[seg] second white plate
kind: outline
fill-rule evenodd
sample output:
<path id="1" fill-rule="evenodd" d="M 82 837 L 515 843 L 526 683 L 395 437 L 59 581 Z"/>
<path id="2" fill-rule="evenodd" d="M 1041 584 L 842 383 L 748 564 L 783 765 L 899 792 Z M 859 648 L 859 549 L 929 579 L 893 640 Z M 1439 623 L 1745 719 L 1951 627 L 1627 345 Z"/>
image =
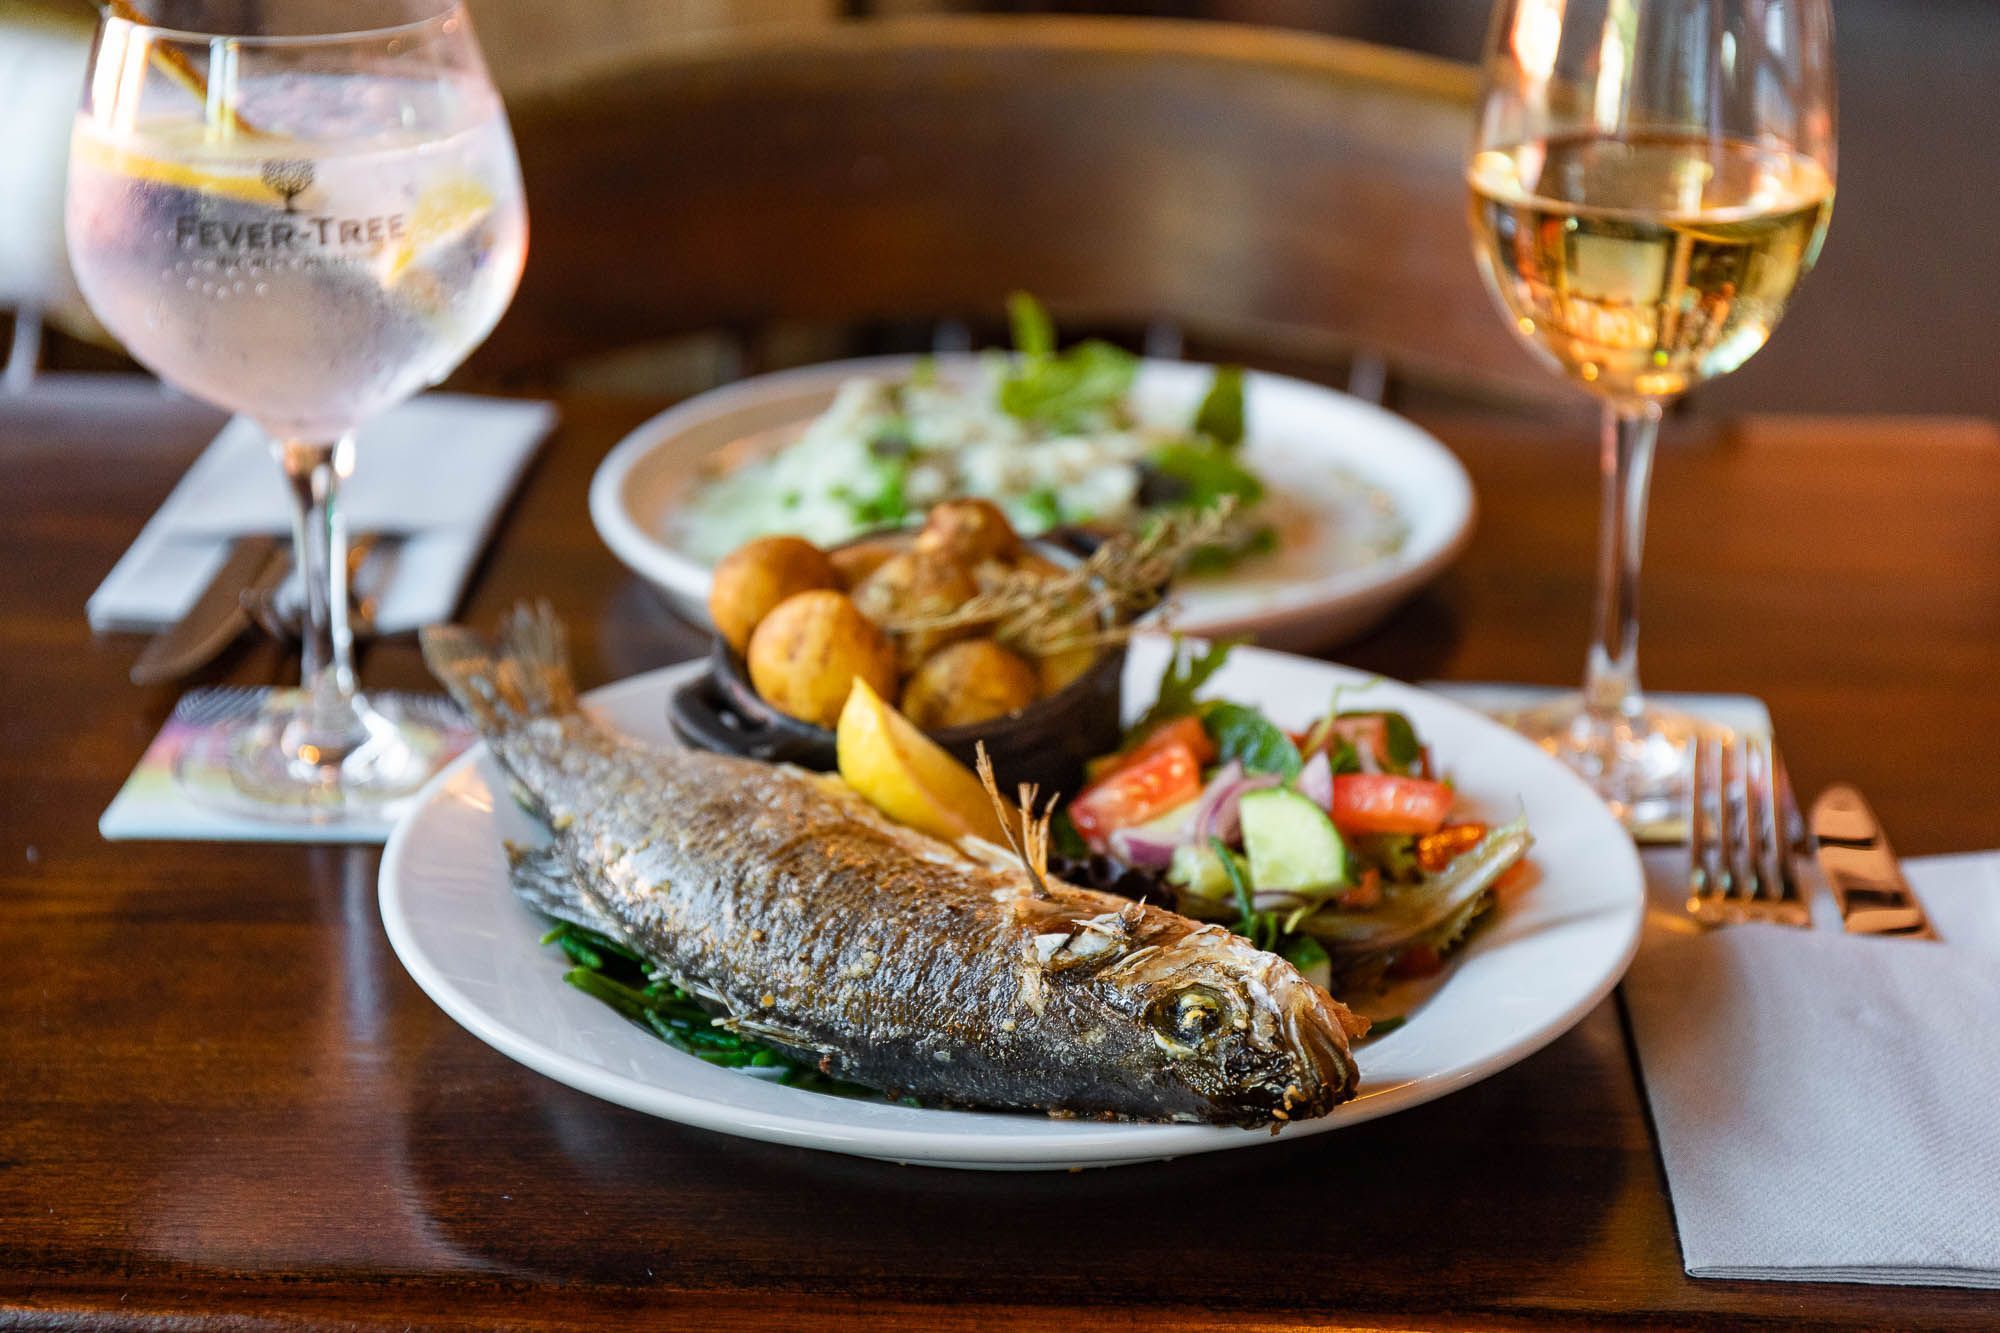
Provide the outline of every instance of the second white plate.
<path id="1" fill-rule="evenodd" d="M 1246 377 L 1246 463 L 1262 478 L 1280 511 L 1281 549 L 1269 557 L 1246 562 L 1222 575 L 1187 581 L 1177 592 L 1179 627 L 1201 635 L 1253 634 L 1263 645 L 1308 651 L 1355 637 L 1444 569 L 1470 535 L 1475 506 L 1470 480 L 1455 457 L 1435 438 L 1401 417 L 1337 391 L 1286 377 L 1253 373 Z M 757 455 L 754 443 L 809 420 L 829 405 L 840 383 L 856 375 L 905 376 L 916 358 L 886 357 L 833 363 L 761 376 L 697 396 L 639 426 L 608 455 L 593 479 L 589 507 L 600 536 L 626 565 L 664 591 L 687 615 L 704 622 L 710 568 L 669 539 L 674 511 L 733 445 L 731 465 Z M 1404 525 L 1404 539 L 1394 552 L 1358 566 L 1346 559 L 1332 534 L 1349 496 L 1337 480 L 1347 474 L 1379 490 Z M 1142 363 L 1132 394 L 1142 418 L 1161 421 L 1186 421 L 1209 384 L 1212 367 L 1150 358 Z M 970 362 L 941 360 L 948 374 Z"/>

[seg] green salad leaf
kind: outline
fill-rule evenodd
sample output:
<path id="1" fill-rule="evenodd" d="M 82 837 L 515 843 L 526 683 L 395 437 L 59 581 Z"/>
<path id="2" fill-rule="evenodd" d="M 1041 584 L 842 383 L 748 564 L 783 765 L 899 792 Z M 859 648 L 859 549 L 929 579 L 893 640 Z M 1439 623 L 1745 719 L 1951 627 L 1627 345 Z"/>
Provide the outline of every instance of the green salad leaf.
<path id="1" fill-rule="evenodd" d="M 1005 413 L 1055 431 L 1080 430 L 1120 413 L 1140 362 L 1136 356 L 1101 340 L 1088 340 L 1060 353 L 1056 349 L 1054 326 L 1046 311 L 1027 293 L 1014 293 L 1007 302 L 1018 357 L 999 385 L 998 402 Z"/>
<path id="2" fill-rule="evenodd" d="M 1031 295 L 1025 292 L 1015 292 L 1008 297 L 1007 306 L 1015 349 L 1022 357 L 1032 361 L 1045 359 L 1054 355 L 1056 349 L 1054 325 L 1044 307 Z"/>
<path id="3" fill-rule="evenodd" d="M 1174 635 L 1168 663 L 1158 687 L 1153 705 L 1127 733 L 1127 742 L 1136 740 L 1162 722 L 1198 711 L 1200 706 L 1195 696 L 1223 666 L 1232 650 L 1246 640 L 1240 637 L 1214 640 L 1199 652 L 1192 652 L 1179 635 Z"/>
<path id="4" fill-rule="evenodd" d="M 1258 525 L 1238 540 L 1211 543 L 1197 547 L 1189 553 L 1183 564 L 1183 571 L 1192 575 L 1213 573 L 1228 569 L 1246 558 L 1269 553 L 1277 549 L 1278 536 L 1275 528 L 1269 525 Z"/>
<path id="5" fill-rule="evenodd" d="M 1022 497 L 1021 506 L 1032 517 L 1042 530 L 1057 527 L 1064 521 L 1064 511 L 1061 497 L 1053 487 L 1041 487 Z"/>
<path id="6" fill-rule="evenodd" d="M 1202 710 L 1203 726 L 1215 743 L 1220 761 L 1238 760 L 1246 771 L 1275 774 L 1287 780 L 1296 778 L 1304 766 L 1298 748 L 1288 735 L 1255 708 L 1233 703 L 1212 703 Z"/>
<path id="7" fill-rule="evenodd" d="M 1409 834 L 1358 835 L 1353 845 L 1361 859 L 1379 871 L 1383 879 L 1390 884 L 1413 884 L 1421 882 L 1425 875 L 1417 858 L 1417 836 Z"/>
<path id="8" fill-rule="evenodd" d="M 1110 344 L 1093 340 L 1079 344 L 1059 356 L 1013 368 L 999 386 L 999 405 L 1006 413 L 1056 431 L 1084 430 L 1120 410 L 1137 370 L 1137 357 Z"/>
<path id="9" fill-rule="evenodd" d="M 1285 941 L 1280 955 L 1302 971 L 1321 964 L 1329 963 L 1329 956 L 1324 948 L 1312 937 L 1304 935 L 1294 935 Z"/>
<path id="10" fill-rule="evenodd" d="M 1342 718 L 1354 717 L 1379 718 L 1383 726 L 1384 757 L 1389 766 L 1407 775 L 1417 764 L 1421 756 L 1421 745 L 1413 725 L 1405 714 L 1391 711 L 1366 711 L 1340 714 Z"/>
<path id="11" fill-rule="evenodd" d="M 1244 373 L 1241 367 L 1226 365 L 1217 368 L 1209 388 L 1197 410 L 1191 426 L 1194 433 L 1232 450 L 1240 444 L 1245 434 Z"/>
<path id="12" fill-rule="evenodd" d="M 872 460 L 872 489 L 865 487 L 835 486 L 831 492 L 832 496 L 846 504 L 855 522 L 865 528 L 900 526 L 911 516 L 911 509 L 905 494 L 905 484 L 911 464 L 905 455 L 875 456 Z"/>
<path id="13" fill-rule="evenodd" d="M 1263 486 L 1259 479 L 1235 459 L 1229 449 L 1204 439 L 1196 438 L 1163 445 L 1150 454 L 1145 462 L 1166 485 L 1172 506 L 1204 509 L 1212 507 L 1226 497 L 1234 497 L 1245 508 L 1262 498 Z"/>
<path id="14" fill-rule="evenodd" d="M 1490 907 L 1492 884 L 1525 855 L 1533 840 L 1523 818 L 1489 832 L 1483 841 L 1436 874 L 1420 874 L 1414 883 L 1386 888 L 1380 903 L 1365 909 L 1348 909 L 1337 902 L 1318 909 L 1302 920 L 1302 931 L 1318 939 L 1334 961 L 1336 973 L 1352 977 L 1376 974 L 1402 951 L 1424 944 L 1445 953 L 1462 939 L 1469 928 Z"/>
<path id="15" fill-rule="evenodd" d="M 1235 928 L 1240 933 L 1248 935 L 1256 915 L 1250 888 L 1243 868 L 1235 854 L 1220 837 L 1212 835 L 1207 839 L 1227 878 L 1239 911 L 1240 919 Z"/>

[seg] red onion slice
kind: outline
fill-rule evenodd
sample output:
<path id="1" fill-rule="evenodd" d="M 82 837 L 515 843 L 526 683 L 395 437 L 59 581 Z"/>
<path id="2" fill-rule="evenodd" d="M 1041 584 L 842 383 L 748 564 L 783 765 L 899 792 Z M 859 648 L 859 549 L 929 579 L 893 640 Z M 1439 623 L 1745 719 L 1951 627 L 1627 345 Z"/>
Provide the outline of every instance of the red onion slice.
<path id="1" fill-rule="evenodd" d="M 1128 866 L 1141 870 L 1165 870 L 1171 866 L 1175 850 L 1183 838 L 1178 834 L 1163 835 L 1142 826 L 1115 830 L 1108 836 L 1108 847 L 1111 855 Z"/>
<path id="2" fill-rule="evenodd" d="M 1333 799 L 1333 777 L 1330 760 L 1324 750 L 1315 753 L 1306 762 L 1296 783 L 1296 790 L 1325 810 L 1330 810 Z"/>
<path id="3" fill-rule="evenodd" d="M 1242 796 L 1248 792 L 1279 785 L 1282 779 L 1272 774 L 1245 774 L 1239 761 L 1232 760 L 1212 779 L 1197 811 L 1192 828 L 1192 840 L 1205 845 L 1210 837 L 1219 838 L 1226 844 L 1234 845 L 1240 838 L 1239 804 Z"/>
<path id="4" fill-rule="evenodd" d="M 1106 839 L 1109 854 L 1133 868 L 1144 870 L 1165 870 L 1171 865 L 1174 850 L 1189 837 L 1200 811 L 1202 797 L 1198 797 L 1144 824 L 1114 830 Z"/>

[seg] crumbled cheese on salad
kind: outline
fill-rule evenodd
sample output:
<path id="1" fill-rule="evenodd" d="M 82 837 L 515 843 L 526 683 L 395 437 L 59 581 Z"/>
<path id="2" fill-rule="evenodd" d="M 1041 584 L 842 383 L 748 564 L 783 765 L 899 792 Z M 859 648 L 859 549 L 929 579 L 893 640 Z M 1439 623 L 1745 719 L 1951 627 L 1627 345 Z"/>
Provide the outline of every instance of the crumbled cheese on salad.
<path id="1" fill-rule="evenodd" d="M 827 409 L 791 445 L 706 483 L 682 511 L 680 537 L 689 554 L 712 561 L 756 536 L 778 531 L 795 533 L 821 545 L 835 545 L 868 530 L 896 524 L 943 499 L 967 494 L 999 503 L 1017 530 L 1032 536 L 1064 522 L 1129 522 L 1141 513 L 1142 464 L 1152 453 L 1185 437 L 1186 431 L 1135 422 L 1121 412 L 1096 412 L 1088 429 L 1057 434 L 999 408 L 997 387 L 1007 358 L 986 358 L 970 378 L 913 377 L 909 382 L 863 375 L 844 381 Z"/>

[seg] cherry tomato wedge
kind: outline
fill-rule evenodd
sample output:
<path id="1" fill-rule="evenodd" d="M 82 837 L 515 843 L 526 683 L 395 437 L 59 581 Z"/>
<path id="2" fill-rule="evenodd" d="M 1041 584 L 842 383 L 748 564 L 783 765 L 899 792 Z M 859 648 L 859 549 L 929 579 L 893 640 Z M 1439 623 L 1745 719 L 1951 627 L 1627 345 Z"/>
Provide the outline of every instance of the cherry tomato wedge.
<path id="1" fill-rule="evenodd" d="M 1086 842 L 1099 849 L 1112 831 L 1146 822 L 1197 797 L 1201 791 L 1200 764 L 1187 744 L 1176 741 L 1164 744 L 1143 757 L 1123 765 L 1084 790 L 1069 806 L 1068 813 L 1078 832 Z"/>
<path id="2" fill-rule="evenodd" d="M 1092 760 L 1087 766 L 1088 777 L 1094 783 L 1175 743 L 1187 745 L 1198 766 L 1205 766 L 1216 757 L 1217 749 L 1198 717 L 1187 715 L 1158 724 L 1133 745 L 1115 754 Z"/>
<path id="3" fill-rule="evenodd" d="M 1422 779 L 1380 774 L 1344 774 L 1334 777 L 1331 819 L 1342 834 L 1429 834 L 1439 829 L 1454 803 L 1451 790 L 1443 784 Z"/>
<path id="4" fill-rule="evenodd" d="M 1442 956 L 1438 949 L 1431 945 L 1422 944 L 1412 946 L 1400 953 L 1387 969 L 1388 976 L 1397 979 L 1403 979 L 1428 976 L 1436 973 L 1442 967 Z"/>

